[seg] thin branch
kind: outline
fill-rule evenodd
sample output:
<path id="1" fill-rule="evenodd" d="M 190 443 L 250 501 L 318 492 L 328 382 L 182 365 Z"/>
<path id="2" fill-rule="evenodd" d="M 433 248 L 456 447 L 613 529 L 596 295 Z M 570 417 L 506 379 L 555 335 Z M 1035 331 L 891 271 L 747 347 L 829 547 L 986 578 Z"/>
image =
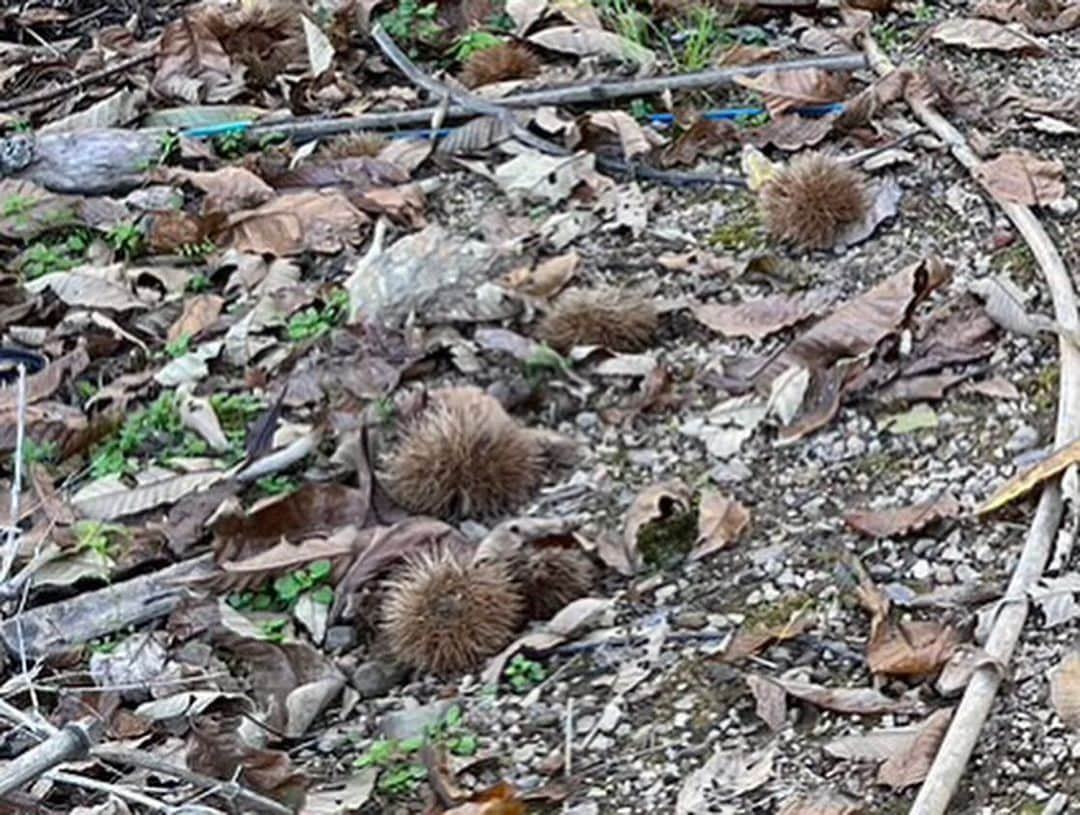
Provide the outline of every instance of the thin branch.
<path id="1" fill-rule="evenodd" d="M 198 773 L 156 757 L 150 753 L 106 746 L 100 746 L 91 751 L 94 757 L 110 763 L 127 765 L 174 777 L 194 785 L 208 789 L 211 794 L 240 804 L 245 811 L 261 812 L 270 815 L 292 815 L 292 810 L 276 801 L 267 798 L 235 782 L 227 782 Z"/>
<path id="2" fill-rule="evenodd" d="M 559 156 L 572 156 L 572 152 L 564 147 L 537 135 L 521 124 L 508 107 L 487 100 L 470 93 L 452 88 L 423 73 L 405 54 L 378 23 L 372 31 L 373 38 L 384 54 L 412 83 L 439 98 L 448 98 L 460 106 L 475 113 L 494 117 L 521 143 L 547 154 Z M 596 156 L 596 166 L 602 169 L 678 186 L 697 184 L 715 184 L 739 187 L 745 187 L 745 180 L 737 176 L 730 176 L 661 171 L 644 165 Z"/>
<path id="3" fill-rule="evenodd" d="M 732 84 L 737 78 L 810 69 L 853 71 L 867 68 L 866 58 L 861 54 L 845 55 L 724 68 L 671 76 L 608 82 L 590 82 L 507 95 L 496 100 L 500 106 L 514 108 L 530 108 L 546 105 L 584 104 L 628 98 L 639 98 L 673 91 L 712 88 Z M 278 133 L 301 139 L 322 138 L 359 130 L 390 130 L 428 125 L 439 111 L 439 105 L 406 111 L 368 113 L 348 118 L 327 119 L 319 117 L 303 118 L 277 123 L 257 124 L 248 131 L 254 137 Z M 475 114 L 474 110 L 458 102 L 447 107 L 443 117 L 445 121 L 459 121 Z"/>
<path id="4" fill-rule="evenodd" d="M 179 808 L 159 801 L 144 794 L 121 786 L 92 779 L 76 774 L 60 771 L 49 772 L 49 778 L 53 781 L 108 794 L 127 801 L 141 805 L 153 811 L 161 812 L 169 815 L 179 812 Z"/>
<path id="5" fill-rule="evenodd" d="M 11 99 L 0 101 L 0 112 L 12 110 L 40 103 L 51 101 L 84 89 L 88 86 L 108 79 L 155 58 L 155 54 L 152 52 L 131 57 L 86 75 L 79 77 L 55 87 L 25 94 Z"/>
<path id="6" fill-rule="evenodd" d="M 1042 577 L 1063 514 L 1062 493 L 1056 480 L 1044 488 L 1020 556 L 984 648 L 994 659 L 994 664 L 975 669 L 909 815 L 944 815 L 961 778 L 992 707 L 1002 676 L 998 666 L 1008 664 L 1018 643 L 1029 610 L 1028 591 Z M 1074 336 L 1078 323 L 1076 298 L 1067 270 L 1051 238 L 1029 207 L 999 199 L 994 199 L 1030 247 L 1050 289 L 1057 321 L 1064 329 L 1059 338 L 1061 374 L 1055 443 L 1062 445 L 1080 435 L 1080 352 L 1068 337 Z M 961 133 L 928 103 L 924 96 L 912 92 L 910 86 L 904 97 L 914 114 L 924 125 L 947 144 L 957 161 L 972 172 L 982 163 Z M 884 76 L 895 69 L 869 35 L 863 42 L 876 73 Z"/>
<path id="7" fill-rule="evenodd" d="M 0 798 L 20 788 L 25 784 L 37 779 L 55 767 L 68 761 L 80 758 L 86 754 L 92 743 L 91 735 L 83 726 L 76 723 L 69 723 L 37 746 L 25 751 L 5 766 L 0 776 Z"/>

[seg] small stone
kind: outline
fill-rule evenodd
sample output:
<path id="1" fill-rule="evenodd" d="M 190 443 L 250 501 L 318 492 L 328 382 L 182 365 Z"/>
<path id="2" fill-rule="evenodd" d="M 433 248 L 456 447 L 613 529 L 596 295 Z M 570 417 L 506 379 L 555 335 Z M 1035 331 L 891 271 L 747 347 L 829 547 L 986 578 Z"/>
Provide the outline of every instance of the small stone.
<path id="1" fill-rule="evenodd" d="M 402 740 L 424 734 L 428 728 L 435 726 L 445 718 L 446 714 L 453 705 L 453 700 L 444 699 L 425 705 L 416 705 L 415 700 L 407 699 L 405 709 L 392 712 L 385 716 L 382 723 L 382 730 L 387 739 Z"/>
<path id="2" fill-rule="evenodd" d="M 575 418 L 575 422 L 578 427 L 583 430 L 588 430 L 596 426 L 599 421 L 597 414 L 589 411 L 585 411 L 577 414 Z"/>
<path id="3" fill-rule="evenodd" d="M 356 645 L 357 641 L 357 632 L 355 626 L 347 625 L 337 625 L 328 628 L 324 639 L 324 649 L 332 653 L 341 653 L 350 649 Z"/>
<path id="4" fill-rule="evenodd" d="M 408 670 L 391 662 L 385 662 L 377 660 L 370 660 L 359 665 L 352 674 L 351 683 L 362 699 L 369 699 L 386 695 L 404 679 Z"/>
<path id="5" fill-rule="evenodd" d="M 575 718 L 574 727 L 576 733 L 580 735 L 586 735 L 592 731 L 598 720 L 597 716 L 590 714 L 585 714 Z"/>
<path id="6" fill-rule="evenodd" d="M 1039 433 L 1035 428 L 1027 424 L 1021 424 L 1006 443 L 1005 448 L 1011 453 L 1016 454 L 1027 451 L 1037 445 L 1039 440 Z"/>
<path id="7" fill-rule="evenodd" d="M 708 623 L 708 618 L 706 614 L 700 611 L 689 610 L 673 615 L 672 620 L 675 627 L 692 630 L 699 630 L 705 627 Z"/>
<path id="8" fill-rule="evenodd" d="M 926 580 L 933 573 L 933 569 L 930 563 L 925 560 L 919 559 L 914 565 L 911 571 L 913 579 L 921 581 Z"/>
<path id="9" fill-rule="evenodd" d="M 662 605 L 666 604 L 673 599 L 677 595 L 679 590 L 677 585 L 673 584 L 668 584 L 659 588 L 655 593 L 656 602 Z"/>

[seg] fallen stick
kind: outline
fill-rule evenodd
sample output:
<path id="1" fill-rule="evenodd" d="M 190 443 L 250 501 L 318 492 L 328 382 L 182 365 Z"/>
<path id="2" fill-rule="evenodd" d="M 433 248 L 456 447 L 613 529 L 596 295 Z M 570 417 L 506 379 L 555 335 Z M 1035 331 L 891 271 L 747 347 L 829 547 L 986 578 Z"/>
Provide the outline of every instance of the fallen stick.
<path id="1" fill-rule="evenodd" d="M 379 23 L 372 30 L 372 37 L 385 55 L 414 84 L 437 97 L 448 99 L 476 114 L 494 117 L 517 141 L 549 155 L 572 157 L 573 153 L 566 148 L 536 134 L 520 123 L 509 108 L 474 95 L 445 85 L 422 72 L 401 50 Z M 715 184 L 736 187 L 746 187 L 743 177 L 709 174 L 699 174 L 658 170 L 642 164 L 614 160 L 595 155 L 596 166 L 600 169 L 678 186 L 697 184 Z"/>
<path id="2" fill-rule="evenodd" d="M 92 743 L 91 734 L 81 725 L 73 722 L 66 725 L 37 746 L 25 751 L 7 764 L 0 775 L 0 798 L 19 789 L 25 784 L 37 779 L 60 764 L 83 757 L 89 749 Z"/>
<path id="3" fill-rule="evenodd" d="M 92 755 L 99 760 L 136 767 L 164 775 L 168 775 L 207 789 L 214 795 L 238 804 L 241 811 L 266 813 L 270 815 L 292 815 L 292 810 L 276 801 L 267 798 L 235 782 L 229 782 L 203 775 L 159 758 L 148 752 L 106 746 L 106 744 L 93 749 Z"/>
<path id="4" fill-rule="evenodd" d="M 502 107 L 519 108 L 589 103 L 655 95 L 669 91 L 702 89 L 732 84 L 737 78 L 810 69 L 841 71 L 854 71 L 869 67 L 865 57 L 862 53 L 782 62 L 730 67 L 680 75 L 611 82 L 593 82 L 507 95 L 490 101 Z M 288 120 L 277 123 L 255 124 L 247 132 L 254 137 L 273 134 L 315 139 L 360 130 L 386 130 L 429 125 L 439 108 L 435 106 L 407 111 L 361 114 L 354 117 L 334 119 L 313 118 Z M 444 111 L 444 121 L 465 119 L 475 115 L 475 111 L 456 101 Z"/>
<path id="5" fill-rule="evenodd" d="M 29 93 L 11 99 L 0 101 L 0 112 L 7 111 L 53 100 L 83 89 L 89 85 L 98 83 L 138 65 L 155 59 L 156 54 L 152 52 L 131 57 L 81 77 L 77 77 L 56 87 Z"/>
<path id="6" fill-rule="evenodd" d="M 995 202 L 1012 222 L 1033 253 L 1050 289 L 1057 322 L 1066 330 L 1059 338 L 1060 364 L 1060 388 L 1055 442 L 1061 446 L 1080 435 L 1080 351 L 1068 337 L 1079 327 L 1075 294 L 1066 268 L 1051 238 L 1029 207 L 995 198 Z M 963 775 L 1002 680 L 999 668 L 992 664 L 975 669 L 929 771 L 910 810 L 910 815 L 944 815 Z M 1027 617 L 1029 607 L 1028 592 L 1041 577 L 1050 556 L 1063 511 L 1061 488 L 1056 481 L 1045 485 L 1020 556 L 984 648 L 997 665 L 1007 665 L 1014 652 Z M 981 162 L 960 132 L 922 97 L 910 92 L 910 86 L 904 97 L 916 118 L 948 145 L 955 159 L 971 173 Z M 886 75 L 895 69 L 869 34 L 864 41 L 870 63 L 879 75 Z"/>
<path id="7" fill-rule="evenodd" d="M 58 602 L 30 609 L 0 623 L 0 640 L 13 656 L 34 660 L 50 656 L 77 644 L 108 635 L 132 625 L 137 625 L 169 614 L 181 600 L 184 590 L 176 581 L 207 575 L 212 571 L 212 555 L 207 555 L 176 564 L 160 571 L 135 578 Z"/>

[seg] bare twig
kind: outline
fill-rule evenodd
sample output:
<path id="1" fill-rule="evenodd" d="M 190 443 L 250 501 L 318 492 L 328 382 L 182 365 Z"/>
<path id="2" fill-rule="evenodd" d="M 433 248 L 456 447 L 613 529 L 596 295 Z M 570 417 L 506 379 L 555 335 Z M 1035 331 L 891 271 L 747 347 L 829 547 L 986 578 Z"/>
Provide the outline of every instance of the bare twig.
<path id="1" fill-rule="evenodd" d="M 179 812 L 179 808 L 159 801 L 144 794 L 121 786 L 92 779 L 77 774 L 60 771 L 49 772 L 49 778 L 54 781 L 82 788 L 105 793 L 142 806 L 154 811 L 170 814 Z"/>
<path id="2" fill-rule="evenodd" d="M 194 785 L 208 789 L 211 794 L 239 804 L 243 811 L 267 813 L 271 815 L 291 815 L 292 811 L 287 807 L 263 796 L 235 782 L 227 782 L 198 773 L 156 757 L 150 753 L 102 745 L 91 751 L 94 757 L 110 763 L 127 765 L 174 777 Z"/>
<path id="3" fill-rule="evenodd" d="M 385 56 L 414 84 L 439 98 L 448 98 L 460 106 L 475 113 L 494 117 L 521 143 L 547 154 L 559 156 L 572 156 L 572 152 L 561 146 L 534 133 L 520 123 L 509 108 L 466 92 L 454 89 L 430 77 L 418 69 L 378 23 L 371 34 Z M 643 165 L 596 156 L 596 166 L 607 171 L 624 173 L 654 181 L 681 186 L 693 184 L 714 184 L 741 187 L 746 185 L 742 177 L 707 174 L 679 173 L 659 170 Z"/>
<path id="4" fill-rule="evenodd" d="M 0 112 L 12 110 L 53 100 L 84 89 L 89 85 L 103 81 L 143 63 L 153 60 L 156 56 L 152 51 L 126 59 L 52 88 L 37 91 L 6 100 L 0 101 Z"/>
<path id="5" fill-rule="evenodd" d="M 1074 290 L 1061 256 L 1039 220 L 1028 207 L 996 198 L 998 204 L 1028 244 L 1049 286 L 1057 321 L 1064 330 L 1059 338 L 1061 366 L 1056 442 L 1060 445 L 1080 436 L 1080 351 L 1067 337 L 1077 330 L 1078 316 Z M 910 811 L 910 815 L 943 815 L 959 783 L 992 706 L 1002 676 L 995 664 L 975 669 L 932 766 Z M 1025 624 L 1029 608 L 1028 592 L 1044 571 L 1063 513 L 1061 489 L 1056 480 L 1045 485 L 1020 556 L 984 648 L 997 664 L 1008 664 Z M 971 172 L 981 163 L 962 134 L 921 96 L 908 91 L 905 99 L 917 118 L 948 145 L 955 159 Z M 864 43 L 875 71 L 884 76 L 894 68 L 869 36 Z"/>
<path id="6" fill-rule="evenodd" d="M 868 67 L 863 54 L 844 55 L 773 63 L 731 67 L 672 76 L 610 82 L 593 82 L 508 95 L 497 100 L 500 106 L 514 108 L 590 103 L 654 95 L 669 91 L 709 88 L 731 84 L 736 78 L 816 68 L 837 71 L 853 71 Z M 275 133 L 302 139 L 322 138 L 358 130 L 390 130 L 428 125 L 439 110 L 439 105 L 407 111 L 362 114 L 354 117 L 333 119 L 311 118 L 256 125 L 248 132 L 254 137 Z M 443 118 L 449 122 L 471 117 L 475 111 L 457 102 L 446 107 Z"/>
<path id="7" fill-rule="evenodd" d="M 78 759 L 85 755 L 92 743 L 91 735 L 81 724 L 69 723 L 37 746 L 26 751 L 7 764 L 0 776 L 0 798 L 47 773 L 51 769 L 67 761 Z"/>

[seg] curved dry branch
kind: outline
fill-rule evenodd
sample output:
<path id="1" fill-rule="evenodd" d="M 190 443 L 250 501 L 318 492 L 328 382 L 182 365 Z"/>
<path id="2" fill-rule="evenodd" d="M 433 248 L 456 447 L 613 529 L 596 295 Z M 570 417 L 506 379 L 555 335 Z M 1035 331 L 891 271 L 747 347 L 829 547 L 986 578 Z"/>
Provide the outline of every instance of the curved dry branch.
<path id="1" fill-rule="evenodd" d="M 1067 270 L 1051 238 L 1029 207 L 995 199 L 1032 251 L 1049 287 L 1057 320 L 1063 329 L 1059 341 L 1061 372 L 1055 443 L 1060 446 L 1080 436 L 1080 351 L 1071 340 L 1078 326 L 1076 297 Z M 1002 678 L 997 667 L 987 666 L 974 671 L 934 761 L 910 811 L 910 815 L 943 815 L 957 787 L 991 708 Z M 1007 664 L 1013 655 L 1029 611 L 1028 591 L 1040 578 L 1048 562 L 1063 512 L 1061 489 L 1056 481 L 1047 484 L 1042 493 L 1022 551 L 984 648 L 997 665 Z M 909 92 L 904 96 L 915 117 L 948 145 L 954 157 L 971 173 L 981 162 L 962 134 L 923 97 Z M 868 58 L 878 75 L 889 74 L 894 68 L 869 35 L 865 41 Z"/>

